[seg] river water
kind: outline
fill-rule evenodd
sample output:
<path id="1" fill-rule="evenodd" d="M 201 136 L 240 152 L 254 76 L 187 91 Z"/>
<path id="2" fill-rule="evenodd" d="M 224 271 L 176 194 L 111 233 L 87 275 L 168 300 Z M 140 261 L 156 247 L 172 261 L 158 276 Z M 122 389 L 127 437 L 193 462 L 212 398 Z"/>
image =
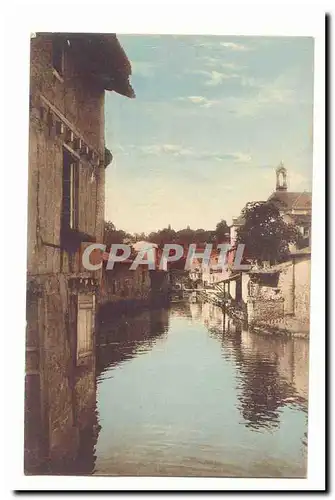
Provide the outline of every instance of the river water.
<path id="1" fill-rule="evenodd" d="M 135 316 L 125 316 L 103 325 L 97 355 L 97 416 L 100 429 L 95 447 L 94 474 L 105 475 L 260 477 L 305 477 L 307 460 L 308 343 L 306 339 L 263 335 L 251 333 L 241 324 L 224 315 L 220 309 L 210 304 L 186 303 L 173 304 L 170 309 L 145 311 Z"/>

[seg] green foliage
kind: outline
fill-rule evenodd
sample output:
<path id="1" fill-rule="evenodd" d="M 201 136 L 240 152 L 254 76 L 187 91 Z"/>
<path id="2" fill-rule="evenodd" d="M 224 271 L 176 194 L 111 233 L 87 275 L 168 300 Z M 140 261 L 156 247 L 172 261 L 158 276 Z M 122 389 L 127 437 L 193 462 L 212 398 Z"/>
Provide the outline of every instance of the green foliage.
<path id="1" fill-rule="evenodd" d="M 172 230 L 170 225 L 169 224 L 168 228 L 164 228 L 155 232 L 151 232 L 148 236 L 148 240 L 159 245 L 162 245 L 166 243 L 171 243 L 175 242 L 175 239 L 176 233 L 173 229 Z"/>
<path id="2" fill-rule="evenodd" d="M 297 228 L 294 225 L 286 223 L 280 214 L 278 209 L 274 204 L 266 202 L 251 202 L 246 205 L 242 212 L 242 216 L 246 222 L 237 231 L 237 243 L 245 243 L 245 255 L 249 258 L 261 262 L 265 260 L 280 261 L 289 253 L 289 243 L 295 243 L 299 237 Z"/>
<path id="3" fill-rule="evenodd" d="M 224 243 L 229 242 L 230 238 L 230 231 L 228 226 L 226 220 L 222 219 L 221 221 L 217 223 L 215 231 L 215 235 L 214 235 L 216 244 L 217 243 Z"/>
<path id="4" fill-rule="evenodd" d="M 115 226 L 111 221 L 107 221 L 106 223 L 105 221 L 104 232 L 104 244 L 106 244 L 108 248 L 111 244 L 122 243 L 126 242 L 126 241 L 131 239 L 131 235 L 122 230 L 117 230 Z"/>
<path id="5" fill-rule="evenodd" d="M 127 240 L 132 242 L 143 241 L 149 241 L 163 246 L 166 243 L 175 243 L 187 246 L 192 243 L 203 244 L 208 243 L 212 243 L 216 244 L 229 241 L 229 228 L 225 220 L 221 220 L 216 226 L 216 230 L 207 230 L 200 228 L 194 230 L 187 226 L 186 228 L 176 231 L 169 226 L 165 228 L 149 233 L 148 235 L 144 233 L 135 233 L 132 235 L 122 230 L 117 230 L 115 226 L 111 221 L 105 222 L 105 240 L 104 242 L 107 246 L 113 243 L 123 243 Z"/>

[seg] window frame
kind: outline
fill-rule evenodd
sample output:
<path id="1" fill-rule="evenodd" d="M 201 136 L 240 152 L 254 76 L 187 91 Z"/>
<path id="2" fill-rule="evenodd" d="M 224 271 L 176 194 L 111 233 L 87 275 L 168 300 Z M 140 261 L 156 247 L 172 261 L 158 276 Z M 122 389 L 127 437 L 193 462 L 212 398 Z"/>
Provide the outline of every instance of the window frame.
<path id="1" fill-rule="evenodd" d="M 78 159 L 70 153 L 67 149 L 63 147 L 62 195 L 61 224 L 62 230 L 78 230 L 79 226 L 79 173 L 80 163 Z"/>
<path id="2" fill-rule="evenodd" d="M 65 48 L 63 40 L 57 38 L 53 40 L 52 45 L 52 66 L 54 75 L 63 83 L 64 71 Z"/>

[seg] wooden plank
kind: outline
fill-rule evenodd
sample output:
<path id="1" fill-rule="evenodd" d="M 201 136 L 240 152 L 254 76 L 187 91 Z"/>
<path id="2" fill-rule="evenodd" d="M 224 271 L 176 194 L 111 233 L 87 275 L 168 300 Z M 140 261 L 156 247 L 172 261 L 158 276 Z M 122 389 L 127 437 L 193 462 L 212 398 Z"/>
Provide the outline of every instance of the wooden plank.
<path id="1" fill-rule="evenodd" d="M 70 128 L 74 135 L 82 140 L 82 142 L 95 152 L 98 158 L 103 162 L 104 162 L 104 153 L 103 155 L 98 152 L 92 145 L 88 143 L 80 133 L 74 126 L 56 107 L 42 94 L 40 94 L 40 98 L 57 117 L 69 128 Z"/>

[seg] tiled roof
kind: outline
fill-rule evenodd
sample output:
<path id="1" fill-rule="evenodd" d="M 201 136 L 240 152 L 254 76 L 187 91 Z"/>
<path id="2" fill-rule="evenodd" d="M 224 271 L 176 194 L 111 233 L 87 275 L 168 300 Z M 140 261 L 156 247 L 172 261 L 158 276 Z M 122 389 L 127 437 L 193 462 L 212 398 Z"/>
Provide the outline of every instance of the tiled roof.
<path id="1" fill-rule="evenodd" d="M 271 195 L 266 202 L 271 202 L 275 204 L 279 209 L 292 210 L 296 209 L 299 210 L 311 210 L 312 206 L 312 193 L 307 191 L 301 192 L 275 191 Z M 242 215 L 233 218 L 232 225 L 229 227 L 238 226 L 244 226 L 245 220 Z M 310 219 L 310 215 L 294 214 L 295 222 L 308 222 Z"/>
<path id="2" fill-rule="evenodd" d="M 269 198 L 268 200 L 277 205 L 289 210 L 296 209 L 304 209 L 306 210 L 311 209 L 312 203 L 312 193 L 304 191 L 304 192 L 275 191 Z"/>

